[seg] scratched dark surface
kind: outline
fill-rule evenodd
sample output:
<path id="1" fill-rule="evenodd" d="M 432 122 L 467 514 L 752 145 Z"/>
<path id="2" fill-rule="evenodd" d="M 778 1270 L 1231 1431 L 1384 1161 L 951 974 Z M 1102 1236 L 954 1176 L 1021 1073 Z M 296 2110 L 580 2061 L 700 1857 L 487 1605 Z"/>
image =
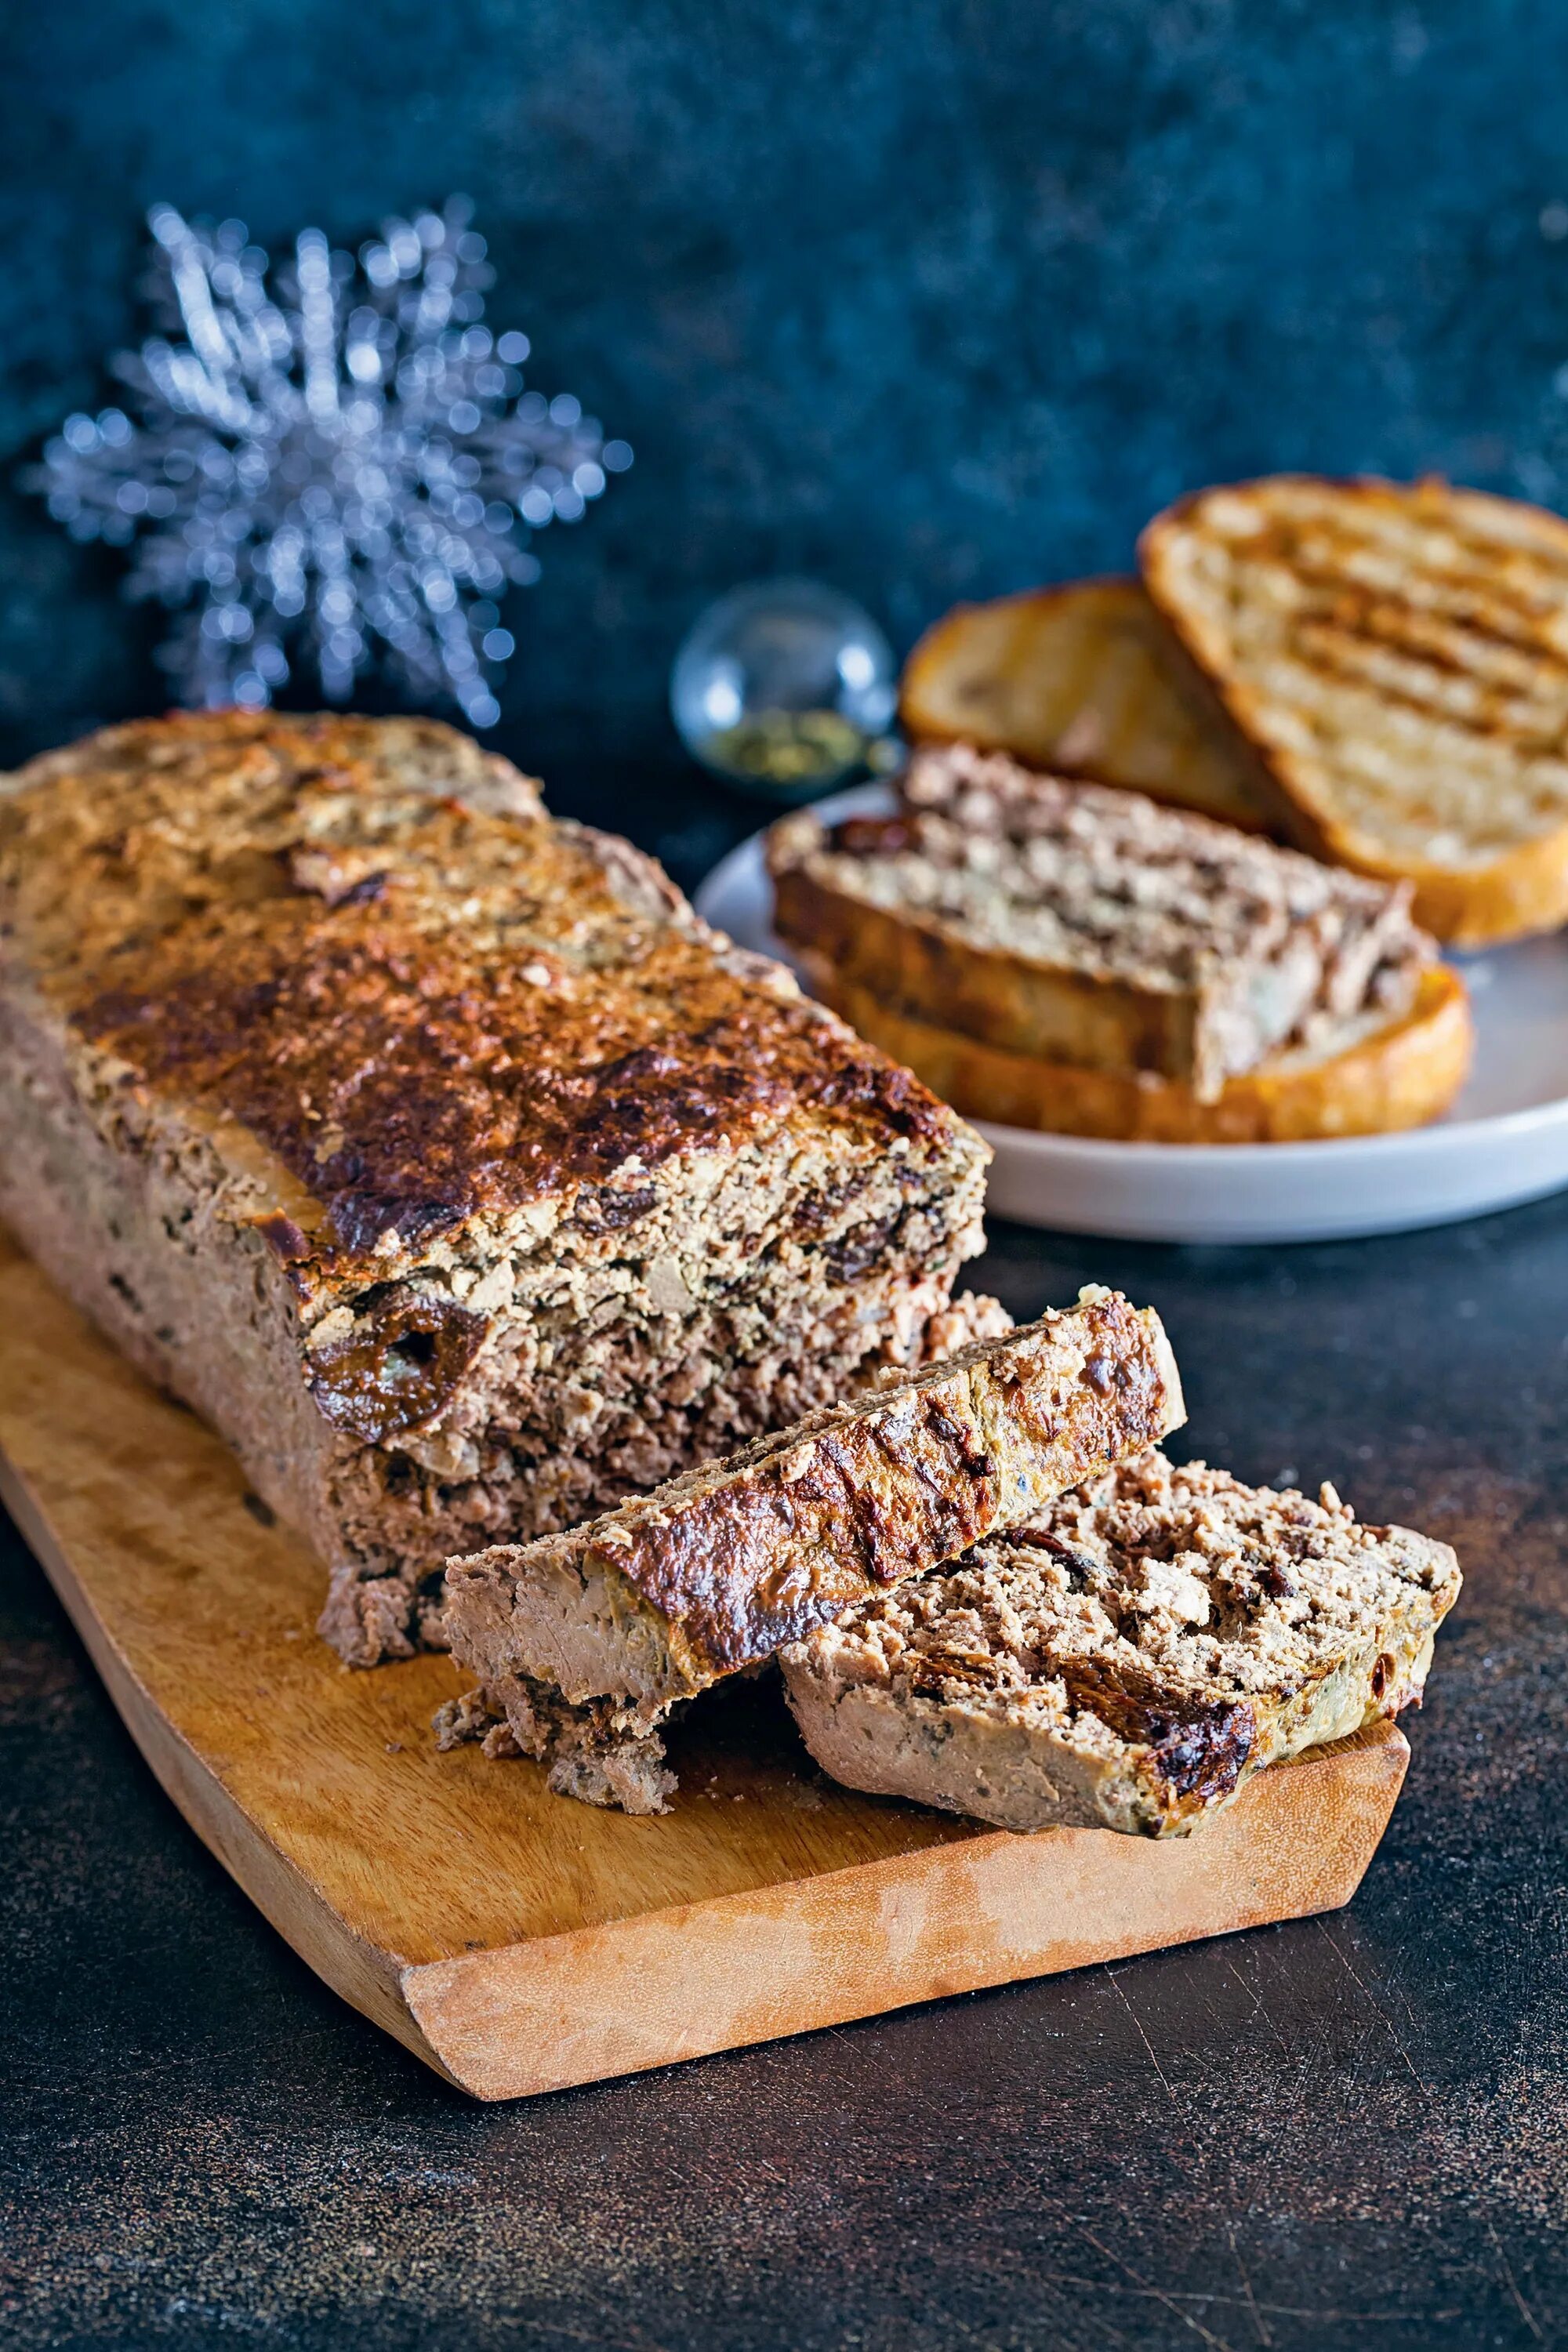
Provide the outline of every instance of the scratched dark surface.
<path id="1" fill-rule="evenodd" d="M 1158 1305 L 1173 1333 L 1193 1405 L 1185 1444 L 1252 1476 L 1334 1477 L 1367 1517 L 1406 1517 L 1459 1546 L 1468 1580 L 1443 1638 L 1405 1796 L 1361 1893 L 1347 1913 L 976 1997 L 506 2109 L 476 2107 L 335 2000 L 267 1927 L 163 1801 L 109 1706 L 39 1572 L 14 1543 L 0 1574 L 0 1784 L 5 2018 L 0 2334 L 7 2347 L 259 2342 L 306 2347 L 626 2347 L 626 2352 L 948 2352 L 951 2347 L 1312 2351 L 1373 2341 L 1396 2352 L 1568 2343 L 1568 2053 L 1562 1774 L 1568 1643 L 1568 1201 L 1426 1236 L 1270 1253 L 1161 1250 L 997 1231 L 986 1274 L 1020 1315 L 1102 1276 Z"/>
<path id="2" fill-rule="evenodd" d="M 261 2342 L 313 2348 L 620 2347 L 633 2352 L 1387 2347 L 1393 2352 L 1568 2343 L 1568 2049 L 1562 1774 L 1568 1643 L 1568 1202 L 1426 1237 L 1286 1253 L 1159 1252 L 998 1234 L 990 1274 L 1020 1314 L 1104 1276 L 1162 1307 L 1194 1403 L 1191 1445 L 1250 1475 L 1332 1476 L 1368 1516 L 1405 1515 L 1460 1545 L 1469 1582 L 1441 1651 L 1405 1799 L 1357 1903 L 1342 1916 L 976 1998 L 508 2110 L 471 2106 L 327 1994 L 236 1892 L 153 1786 L 37 1571 L 14 1545 L 0 1565 L 0 2334 L 7 2347 Z M 1568 442 L 1568 56 L 1554 0 L 54 0 L 0 26 L 0 760 L 158 703 L 149 623 L 116 606 L 113 562 L 75 550 L 7 485 L 65 410 L 105 395 L 100 354 L 133 335 L 140 212 L 154 199 L 243 217 L 274 247 L 306 219 L 352 241 L 386 210 L 469 189 L 499 270 L 491 316 L 531 333 L 545 389 L 570 386 L 637 446 L 637 465 L 581 530 L 547 536 L 543 583 L 524 599 L 500 742 L 548 777 L 556 805 L 627 826 L 690 878 L 752 818 L 682 766 L 663 707 L 669 656 L 707 598 L 747 575 L 804 568 L 865 598 L 901 647 L 952 599 L 1123 563 L 1148 512 L 1191 484 L 1277 465 L 1423 469 L 1562 501 Z"/>

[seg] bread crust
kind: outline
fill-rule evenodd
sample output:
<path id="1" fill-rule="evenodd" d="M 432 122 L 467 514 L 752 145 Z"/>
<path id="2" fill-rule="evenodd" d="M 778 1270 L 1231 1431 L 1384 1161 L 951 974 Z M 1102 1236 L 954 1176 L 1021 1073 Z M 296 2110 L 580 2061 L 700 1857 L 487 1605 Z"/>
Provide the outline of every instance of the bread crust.
<path id="1" fill-rule="evenodd" d="M 782 820 L 767 838 L 778 932 L 794 945 L 916 1019 L 1030 1059 L 1174 1081 L 1204 1104 L 1216 1100 L 1226 1079 L 1258 1068 L 1291 1046 L 1326 1053 L 1374 1011 L 1386 1020 L 1409 1004 L 1436 946 L 1409 921 L 1408 886 L 1380 886 L 1143 795 L 1027 772 L 1007 755 L 979 753 L 967 745 L 916 753 L 903 780 L 903 809 L 893 816 L 850 818 L 830 830 L 810 811 Z"/>
<path id="2" fill-rule="evenodd" d="M 1035 768 L 1142 792 L 1168 804 L 1189 807 L 1244 829 L 1264 833 L 1279 826 L 1275 794 L 1259 792 L 1253 770 L 1204 680 L 1194 687 L 1163 622 L 1138 580 L 1111 576 L 957 606 L 929 627 L 908 658 L 900 686 L 900 718 L 908 737 L 927 743 L 963 741 L 1008 752 Z"/>
<path id="3" fill-rule="evenodd" d="M 518 1674 L 553 1685 L 574 1706 L 606 1697 L 650 1724 L 677 1701 L 773 1654 L 864 1600 L 954 1555 L 994 1528 L 1027 1516 L 1066 1487 L 1143 1448 L 1185 1417 L 1178 1372 L 1159 1318 L 1110 1292 L 1092 1292 L 1033 1325 L 965 1349 L 935 1368 L 809 1422 L 568 1533 L 447 1562 L 446 1633 L 455 1656 L 491 1690 Z"/>
<path id="4" fill-rule="evenodd" d="M 1396 850 L 1343 812 L 1323 782 L 1321 765 L 1289 728 L 1278 724 L 1269 695 L 1239 673 L 1230 632 L 1188 589 L 1188 556 L 1216 501 L 1251 501 L 1266 519 L 1273 499 L 1304 490 L 1329 493 L 1352 516 L 1394 519 L 1412 527 L 1470 526 L 1527 559 L 1531 549 L 1562 573 L 1554 611 L 1547 599 L 1529 621 L 1538 633 L 1534 659 L 1556 668 L 1568 652 L 1568 523 L 1542 509 L 1427 479 L 1407 487 L 1378 478 L 1287 475 L 1188 493 L 1153 520 L 1140 537 L 1138 553 L 1145 590 L 1231 728 L 1236 757 L 1250 763 L 1254 788 L 1291 838 L 1313 855 L 1382 879 L 1411 882 L 1416 919 L 1439 939 L 1463 949 L 1479 948 L 1559 928 L 1568 918 L 1568 817 L 1485 857 L 1447 862 L 1405 846 Z M 1508 746 L 1510 723 L 1506 716 L 1487 715 L 1479 724 L 1481 736 Z M 1335 625 L 1347 635 L 1365 625 L 1360 606 Z M 1568 740 L 1560 737 L 1552 752 L 1561 761 Z M 1356 583 L 1345 580 L 1346 594 L 1357 596 Z"/>
<path id="5" fill-rule="evenodd" d="M 1181 1144 L 1236 1144 L 1316 1140 L 1415 1128 L 1443 1115 L 1463 1087 L 1473 1055 L 1474 1028 L 1466 985 L 1451 967 L 1435 966 L 1423 974 L 1411 1012 L 1325 1060 L 1284 1060 L 1227 1081 L 1217 1100 L 1204 1103 L 1177 1080 L 1034 1059 L 929 1024 L 892 1005 L 819 957 L 802 958 L 813 988 L 861 1034 L 913 1069 L 933 1091 L 968 1117 L 996 1124 L 1105 1139 Z"/>

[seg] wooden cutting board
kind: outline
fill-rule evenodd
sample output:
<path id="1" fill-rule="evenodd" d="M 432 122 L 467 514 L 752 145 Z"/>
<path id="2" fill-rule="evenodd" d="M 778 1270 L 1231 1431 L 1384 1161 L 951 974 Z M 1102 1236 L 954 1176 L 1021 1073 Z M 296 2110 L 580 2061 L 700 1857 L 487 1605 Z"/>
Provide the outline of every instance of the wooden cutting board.
<path id="1" fill-rule="evenodd" d="M 227 1451 L 187 1412 L 153 1391 L 83 1321 L 0 1230 L 0 1490 L 54 1582 L 133 1736 L 168 1794 L 264 1914 L 330 1986 L 455 2083 L 484 2099 L 525 2095 L 845 2021 L 899 2006 L 1342 1906 L 1356 1888 L 1399 1793 L 1409 1748 L 1391 1725 L 1258 1777 L 1234 1807 L 1190 1839 L 1160 1844 L 1095 1830 L 1016 1836 L 837 1788 L 814 1770 L 768 1683 L 713 1694 L 670 1741 L 681 1788 L 668 1816 L 637 1821 L 551 1797 L 539 1767 L 436 1751 L 428 1718 L 463 1680 L 450 1660 L 432 1655 L 366 1674 L 347 1671 L 313 1634 L 322 1571 L 251 1496 Z"/>

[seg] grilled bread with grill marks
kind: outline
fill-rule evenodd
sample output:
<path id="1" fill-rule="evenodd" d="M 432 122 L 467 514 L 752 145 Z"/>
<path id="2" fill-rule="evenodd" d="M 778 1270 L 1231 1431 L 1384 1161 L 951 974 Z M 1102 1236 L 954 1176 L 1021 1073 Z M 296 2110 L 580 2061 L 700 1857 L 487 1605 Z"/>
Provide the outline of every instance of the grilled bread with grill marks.
<path id="1" fill-rule="evenodd" d="M 928 630 L 908 659 L 900 689 L 900 718 L 907 735 L 921 742 L 963 741 L 1012 754 L 1033 767 L 1144 793 L 1159 802 L 1194 809 L 1250 832 L 1278 828 L 1275 794 L 1258 786 L 1252 759 L 1240 753 L 1231 729 L 1203 680 L 1195 681 L 1139 582 L 1110 577 L 957 607 Z"/>
<path id="2" fill-rule="evenodd" d="M 1294 837 L 1320 856 L 1384 877 L 1411 880 L 1417 919 L 1442 939 L 1471 948 L 1553 928 L 1568 919 L 1568 524 L 1537 508 L 1426 480 L 1412 486 L 1284 476 L 1193 494 L 1156 519 L 1142 534 L 1139 553 L 1148 593 L 1255 755 Z"/>
<path id="3" fill-rule="evenodd" d="M 1420 1701 L 1437 1627 L 1459 1591 L 1460 1571 L 1449 1547 L 1404 1528 L 1363 1527 L 1327 1485 L 1315 1503 L 1298 1493 L 1255 1489 L 1200 1463 L 1176 1469 L 1157 1449 L 1061 1499 L 1032 1523 L 979 1544 L 962 1559 L 868 1603 L 783 1653 L 787 1692 L 810 1751 L 826 1770 L 848 1785 L 942 1807 L 1019 1832 L 1066 1824 L 1166 1836 L 1189 1831 L 1230 1801 L 1256 1770 Z"/>

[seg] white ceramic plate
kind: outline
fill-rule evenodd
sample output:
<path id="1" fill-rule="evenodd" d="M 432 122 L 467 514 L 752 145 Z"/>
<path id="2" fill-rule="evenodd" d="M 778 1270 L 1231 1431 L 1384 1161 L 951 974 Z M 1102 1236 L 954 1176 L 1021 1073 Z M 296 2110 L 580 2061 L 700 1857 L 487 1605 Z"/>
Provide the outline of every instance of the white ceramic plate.
<path id="1" fill-rule="evenodd" d="M 1568 937 L 1554 937 L 1458 961 L 1472 989 L 1479 1034 L 1475 1073 L 1448 1118 L 1412 1133 L 1289 1145 L 1184 1146 L 1095 1141 L 977 1122 L 995 1150 L 988 1199 L 996 1213 L 1037 1225 L 1117 1237 L 1174 1242 L 1276 1243 L 1370 1234 L 1439 1223 L 1510 1206 L 1568 1186 Z M 707 919 L 745 946 L 788 958 L 771 929 L 772 897 L 758 835 L 721 862 L 696 894 Z M 889 806 L 887 787 L 869 784 L 818 804 L 827 819 Z"/>

